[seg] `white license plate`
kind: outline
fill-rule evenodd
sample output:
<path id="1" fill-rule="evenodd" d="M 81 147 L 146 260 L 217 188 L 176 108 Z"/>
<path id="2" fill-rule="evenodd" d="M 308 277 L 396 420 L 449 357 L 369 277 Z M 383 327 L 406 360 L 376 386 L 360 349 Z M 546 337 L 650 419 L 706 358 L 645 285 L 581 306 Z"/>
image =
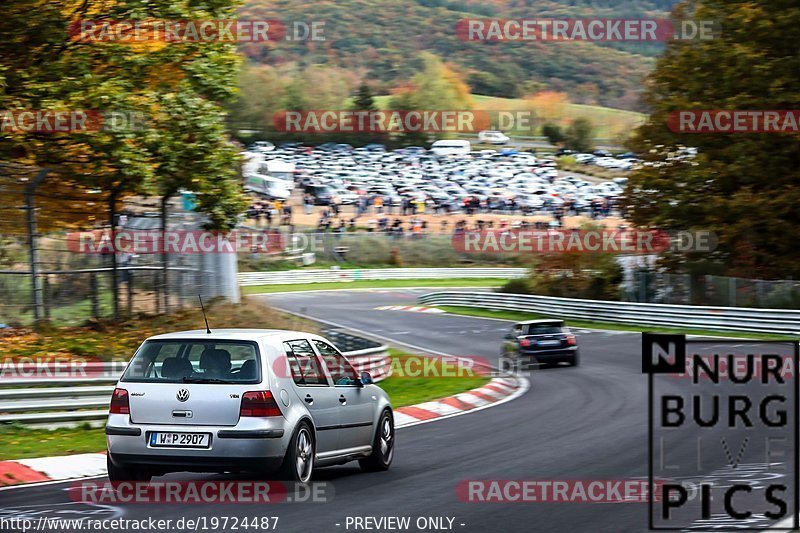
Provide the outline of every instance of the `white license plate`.
<path id="1" fill-rule="evenodd" d="M 556 340 L 542 340 L 544 341 L 539 341 L 538 344 L 540 346 L 553 346 L 560 345 L 562 341 Z"/>
<path id="2" fill-rule="evenodd" d="M 166 432 L 152 432 L 150 435 L 150 446 L 155 447 L 167 447 L 208 448 L 210 444 L 210 433 L 188 433 Z"/>

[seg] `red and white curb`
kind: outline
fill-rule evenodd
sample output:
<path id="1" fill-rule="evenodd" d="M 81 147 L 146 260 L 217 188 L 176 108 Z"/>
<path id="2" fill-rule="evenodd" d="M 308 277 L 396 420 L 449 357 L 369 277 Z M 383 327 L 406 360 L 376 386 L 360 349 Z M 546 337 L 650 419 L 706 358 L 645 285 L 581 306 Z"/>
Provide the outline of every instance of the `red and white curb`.
<path id="1" fill-rule="evenodd" d="M 442 310 L 437 308 L 426 307 L 422 306 L 417 306 L 399 305 L 397 306 L 380 306 L 375 308 L 375 310 L 390 311 L 400 311 L 415 312 L 437 314 L 441 314 L 446 312 Z"/>
<path id="2" fill-rule="evenodd" d="M 0 462 L 0 486 L 4 486 L 34 483 L 45 481 L 73 479 L 106 475 L 106 453 L 88 453 L 74 455 L 36 458 L 5 461 Z"/>
<path id="3" fill-rule="evenodd" d="M 396 428 L 413 426 L 463 414 L 469 411 L 482 409 L 511 400 L 528 391 L 527 379 L 514 377 L 498 377 L 481 387 L 452 396 L 411 406 L 397 408 L 394 413 Z M 106 453 L 87 453 L 74 455 L 0 461 L 0 489 L 27 484 L 102 476 L 106 475 Z"/>
<path id="4" fill-rule="evenodd" d="M 494 378 L 487 385 L 456 395 L 411 406 L 397 408 L 394 413 L 396 428 L 405 427 L 461 414 L 465 412 L 487 407 L 499 402 L 512 399 L 527 390 L 527 383 L 515 378 Z"/>

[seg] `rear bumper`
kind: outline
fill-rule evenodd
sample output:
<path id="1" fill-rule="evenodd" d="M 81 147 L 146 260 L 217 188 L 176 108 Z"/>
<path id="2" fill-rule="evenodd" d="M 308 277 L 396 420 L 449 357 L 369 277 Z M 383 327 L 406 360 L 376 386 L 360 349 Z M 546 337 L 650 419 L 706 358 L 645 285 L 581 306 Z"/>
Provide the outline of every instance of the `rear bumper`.
<path id="1" fill-rule="evenodd" d="M 267 421 L 252 419 L 233 426 L 170 425 L 150 424 L 131 424 L 127 415 L 110 415 L 106 428 L 107 447 L 112 463 L 118 466 L 129 467 L 141 466 L 152 467 L 164 471 L 220 471 L 243 470 L 264 471 L 276 469 L 284 458 L 292 433 L 284 418 Z M 148 439 L 152 432 L 210 433 L 210 444 L 208 448 L 167 448 L 150 446 Z"/>
<path id="2" fill-rule="evenodd" d="M 115 466 L 127 468 L 139 468 L 143 467 L 164 472 L 180 471 L 195 472 L 253 471 L 276 471 L 280 466 L 284 457 L 228 457 L 224 458 L 214 457 L 199 457 L 188 455 L 177 455 L 171 456 L 141 454 L 109 453 L 109 459 Z"/>
<path id="3" fill-rule="evenodd" d="M 528 363 L 541 363 L 570 362 L 574 360 L 578 353 L 578 346 L 570 346 L 572 347 L 561 348 L 550 350 L 522 351 L 517 355 L 523 364 Z"/>

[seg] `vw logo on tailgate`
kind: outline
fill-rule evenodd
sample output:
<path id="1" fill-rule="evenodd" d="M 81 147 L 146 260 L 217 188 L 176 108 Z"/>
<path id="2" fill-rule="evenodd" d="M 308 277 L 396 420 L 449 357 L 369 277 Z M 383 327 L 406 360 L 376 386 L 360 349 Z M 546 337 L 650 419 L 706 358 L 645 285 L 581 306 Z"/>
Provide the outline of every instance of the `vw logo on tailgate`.
<path id="1" fill-rule="evenodd" d="M 178 401 L 183 402 L 187 401 L 189 398 L 190 394 L 188 390 L 184 388 L 181 389 L 177 391 L 176 397 Z"/>

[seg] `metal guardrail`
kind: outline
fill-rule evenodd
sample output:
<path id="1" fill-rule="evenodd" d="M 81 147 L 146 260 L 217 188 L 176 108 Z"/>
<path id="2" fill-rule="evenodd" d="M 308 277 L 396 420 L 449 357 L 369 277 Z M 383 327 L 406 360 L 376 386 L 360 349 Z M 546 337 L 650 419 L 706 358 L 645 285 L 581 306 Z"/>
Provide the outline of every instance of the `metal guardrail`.
<path id="1" fill-rule="evenodd" d="M 94 377 L 64 378 L 0 379 L 0 423 L 19 423 L 25 425 L 44 425 L 54 427 L 76 423 L 100 421 L 106 418 L 111 395 L 121 372 L 120 365 L 108 364 L 109 372 Z M 333 343 L 344 348 L 343 353 L 359 372 L 365 371 L 370 372 L 377 383 L 386 378 L 391 373 L 391 359 L 386 345 L 341 332 L 328 332 Z"/>
<path id="2" fill-rule="evenodd" d="M 442 305 L 472 307 L 527 312 L 556 317 L 642 325 L 723 331 L 740 331 L 758 333 L 789 334 L 800 334 L 800 310 L 740 308 L 639 303 L 633 302 L 603 301 L 483 292 L 470 292 L 442 291 L 423 295 L 418 299 L 420 303 L 431 306 Z"/>
<path id="3" fill-rule="evenodd" d="M 528 271 L 524 268 L 391 268 L 387 269 L 329 269 L 297 270 L 239 273 L 237 277 L 240 286 L 283 284 L 295 284 L 333 282 L 349 282 L 363 280 L 427 279 L 447 279 L 486 278 L 509 279 L 524 277 Z"/>

